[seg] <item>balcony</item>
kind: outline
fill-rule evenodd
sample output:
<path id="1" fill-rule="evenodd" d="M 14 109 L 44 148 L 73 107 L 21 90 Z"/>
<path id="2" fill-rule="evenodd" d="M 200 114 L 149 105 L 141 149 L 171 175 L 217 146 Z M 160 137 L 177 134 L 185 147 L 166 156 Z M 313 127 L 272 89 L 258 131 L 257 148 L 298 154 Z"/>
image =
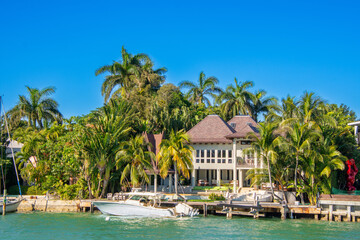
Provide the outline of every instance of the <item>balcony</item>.
<path id="1" fill-rule="evenodd" d="M 238 158 L 237 161 L 237 167 L 243 167 L 254 168 L 255 166 L 255 158 Z"/>

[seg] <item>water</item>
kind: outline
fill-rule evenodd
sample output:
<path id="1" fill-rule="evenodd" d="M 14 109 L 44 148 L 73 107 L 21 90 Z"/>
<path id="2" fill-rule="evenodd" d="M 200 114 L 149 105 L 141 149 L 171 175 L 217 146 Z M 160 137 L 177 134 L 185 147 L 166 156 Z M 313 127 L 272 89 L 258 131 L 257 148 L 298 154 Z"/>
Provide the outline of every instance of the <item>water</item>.
<path id="1" fill-rule="evenodd" d="M 227 219 L 223 216 L 215 216 L 177 219 L 165 218 L 136 218 L 110 217 L 110 221 L 106 221 L 106 216 L 98 214 L 82 213 L 66 213 L 62 214 L 54 213 L 17 213 L 9 214 L 5 216 L 0 216 L 0 236 L 4 239 L 94 239 L 205 239 L 307 239 L 360 239 L 360 223 L 334 222 L 319 221 L 302 219 L 300 220 L 281 220 L 276 218 L 270 219 L 258 219 L 235 217 L 232 219 Z"/>

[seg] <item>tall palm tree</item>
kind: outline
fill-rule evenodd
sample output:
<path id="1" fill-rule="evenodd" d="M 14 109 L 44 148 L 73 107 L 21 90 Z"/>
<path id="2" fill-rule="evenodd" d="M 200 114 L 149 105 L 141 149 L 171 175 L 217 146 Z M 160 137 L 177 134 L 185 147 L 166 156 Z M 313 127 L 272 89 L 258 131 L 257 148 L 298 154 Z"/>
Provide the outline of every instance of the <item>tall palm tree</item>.
<path id="1" fill-rule="evenodd" d="M 150 58 L 145 54 L 139 54 L 133 55 L 127 52 L 123 46 L 122 48 L 122 57 L 120 61 L 115 61 L 110 65 L 106 65 L 96 70 L 95 74 L 96 76 L 104 73 L 108 73 L 102 85 L 102 95 L 104 95 L 104 101 L 107 102 L 111 97 L 122 96 L 128 96 L 131 89 L 136 86 L 140 89 L 144 88 L 147 85 L 151 85 L 152 88 L 157 89 L 159 88 L 160 84 L 164 82 L 165 78 L 163 75 L 167 71 L 166 68 L 161 68 L 154 70 L 153 67 L 154 65 Z"/>
<path id="2" fill-rule="evenodd" d="M 55 91 L 55 87 L 48 87 L 40 90 L 36 88 L 31 88 L 26 86 L 29 96 L 27 97 L 23 95 L 19 95 L 19 102 L 11 111 L 12 115 L 16 115 L 20 118 L 25 117 L 28 122 L 28 126 L 43 128 L 43 121 L 49 120 L 52 121 L 62 121 L 62 115 L 58 109 L 58 104 L 55 100 L 50 97 Z"/>
<path id="3" fill-rule="evenodd" d="M 257 123 L 259 114 L 263 113 L 266 114 L 273 108 L 276 108 L 276 104 L 277 100 L 275 97 L 266 97 L 266 91 L 262 90 L 260 90 L 250 95 L 250 115 Z"/>
<path id="4" fill-rule="evenodd" d="M 104 96 L 104 101 L 107 102 L 110 98 L 112 94 L 116 96 L 125 94 L 125 90 L 128 90 L 132 84 L 131 77 L 135 75 L 140 64 L 142 56 L 138 55 L 132 56 L 134 55 L 129 54 L 123 46 L 121 52 L 122 58 L 119 62 L 115 61 L 110 65 L 106 65 L 96 70 L 95 75 L 97 76 L 104 73 L 110 74 L 105 77 L 105 81 L 103 82 L 101 91 Z M 113 93 L 114 89 L 116 91 Z"/>
<path id="5" fill-rule="evenodd" d="M 236 86 L 230 85 L 226 88 L 226 91 L 220 94 L 217 99 L 217 102 L 222 103 L 221 108 L 222 106 L 222 111 L 228 115 L 227 118 L 230 118 L 236 115 L 241 114 L 251 114 L 251 107 L 250 100 L 254 96 L 247 90 L 254 85 L 252 81 L 239 82 L 235 77 L 234 81 Z"/>
<path id="6" fill-rule="evenodd" d="M 191 177 L 188 170 L 192 168 L 192 154 L 193 148 L 189 144 L 189 137 L 184 130 L 182 130 L 175 132 L 172 130 L 168 139 L 164 139 L 161 143 L 160 147 L 160 151 L 158 155 L 160 168 L 160 174 L 164 179 L 168 174 L 170 168 L 174 167 L 175 175 L 175 190 L 176 196 L 178 193 L 178 174 L 181 173 L 187 178 Z"/>
<path id="7" fill-rule="evenodd" d="M 147 145 L 144 141 L 144 138 L 140 135 L 135 136 L 135 137 L 124 143 L 122 150 L 118 152 L 116 157 L 117 159 L 117 163 L 118 167 L 124 167 L 121 176 L 120 182 L 125 185 L 125 182 L 130 182 L 133 187 L 138 187 L 142 181 L 149 183 L 149 178 L 144 169 L 152 169 L 151 162 L 151 157 L 154 157 L 152 152 L 146 151 Z"/>
<path id="8" fill-rule="evenodd" d="M 279 197 L 275 195 L 275 194 L 272 182 L 272 172 L 271 165 L 277 161 L 278 155 L 275 149 L 279 144 L 279 140 L 277 136 L 276 138 L 275 132 L 277 128 L 277 125 L 273 123 L 259 123 L 259 136 L 254 133 L 250 133 L 249 137 L 253 138 L 254 140 L 252 143 L 253 148 L 258 154 L 267 164 L 267 166 L 269 181 L 273 197 Z"/>
<path id="9" fill-rule="evenodd" d="M 202 71 L 199 76 L 198 82 L 196 83 L 188 81 L 184 81 L 180 83 L 180 88 L 189 88 L 189 90 L 186 95 L 189 99 L 192 102 L 199 105 L 203 103 L 209 106 L 211 105 L 210 101 L 208 97 L 209 96 L 216 98 L 216 94 L 218 94 L 222 92 L 222 90 L 218 87 L 215 85 L 219 82 L 217 78 L 212 76 L 207 78 L 204 72 Z"/>

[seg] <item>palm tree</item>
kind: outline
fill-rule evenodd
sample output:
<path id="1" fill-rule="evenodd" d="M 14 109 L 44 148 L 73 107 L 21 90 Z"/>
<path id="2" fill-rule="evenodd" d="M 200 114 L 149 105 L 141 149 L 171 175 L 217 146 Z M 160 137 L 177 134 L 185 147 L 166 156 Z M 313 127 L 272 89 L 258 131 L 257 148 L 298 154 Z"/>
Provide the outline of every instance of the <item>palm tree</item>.
<path id="1" fill-rule="evenodd" d="M 126 140 L 131 130 L 130 124 L 134 115 L 130 104 L 122 100 L 114 101 L 116 100 L 111 100 L 108 105 L 105 105 L 104 107 L 93 113 L 93 118 L 90 124 L 84 129 L 87 137 L 87 143 L 84 147 L 84 150 L 87 156 L 93 159 L 96 163 L 96 165 L 99 171 L 99 181 L 96 193 L 98 195 L 102 186 L 100 197 L 104 196 L 105 192 L 107 188 L 111 173 L 116 164 L 116 156 L 121 149 L 122 142 Z"/>
<path id="2" fill-rule="evenodd" d="M 266 114 L 273 108 L 276 108 L 276 104 L 277 100 L 275 97 L 266 97 L 266 91 L 262 90 L 255 92 L 255 94 L 251 94 L 250 97 L 250 115 L 257 123 L 259 114 L 263 113 Z"/>
<path id="3" fill-rule="evenodd" d="M 11 114 L 19 116 L 19 118 L 25 117 L 28 122 L 28 126 L 37 127 L 43 128 L 43 121 L 49 120 L 52 121 L 62 121 L 62 115 L 58 109 L 58 103 L 53 99 L 48 96 L 52 95 L 55 91 L 55 87 L 48 87 L 41 90 L 35 88 L 31 88 L 26 86 L 29 96 L 29 97 L 22 95 L 19 96 L 19 103 L 11 110 Z"/>
<path id="4" fill-rule="evenodd" d="M 295 97 L 287 96 L 287 97 L 282 99 L 281 102 L 281 106 L 276 106 L 272 108 L 268 117 L 269 122 L 270 121 L 275 121 L 280 123 L 285 120 L 291 118 L 297 118 L 299 115 L 298 103 L 295 99 Z"/>
<path id="5" fill-rule="evenodd" d="M 297 192 L 298 179 L 299 162 L 311 149 L 311 144 L 317 139 L 321 138 L 321 130 L 317 125 L 312 122 L 308 123 L 304 123 L 300 121 L 301 120 L 296 118 L 294 119 L 288 119 L 282 122 L 281 125 L 285 130 L 286 134 L 286 138 L 281 138 L 283 143 L 287 146 L 289 153 L 293 154 L 295 158 L 294 179 L 294 186 Z"/>
<path id="6" fill-rule="evenodd" d="M 259 123 L 259 135 L 254 134 L 256 133 L 251 132 L 249 136 L 253 139 L 252 145 L 254 149 L 259 155 L 267 164 L 268 176 L 271 189 L 273 197 L 279 197 L 275 195 L 273 186 L 272 181 L 272 173 L 271 164 L 275 163 L 278 159 L 278 155 L 275 149 L 279 144 L 279 140 L 275 133 L 276 128 L 277 130 L 277 125 L 273 123 Z"/>
<path id="7" fill-rule="evenodd" d="M 158 155 L 160 168 L 160 174 L 164 179 L 168 174 L 170 168 L 174 167 L 175 175 L 175 192 L 178 196 L 178 174 L 181 173 L 187 178 L 191 177 L 188 170 L 192 168 L 192 153 L 193 149 L 189 144 L 188 146 L 189 141 L 189 137 L 184 130 L 182 130 L 175 132 L 172 130 L 170 134 L 169 139 L 164 139 L 161 143 L 160 147 L 160 151 Z"/>
<path id="8" fill-rule="evenodd" d="M 251 110 L 250 99 L 253 98 L 252 94 L 247 90 L 254 85 L 252 81 L 246 81 L 242 83 L 237 81 L 236 77 L 234 80 L 236 86 L 230 85 L 227 87 L 226 91 L 220 94 L 217 99 L 217 102 L 222 103 L 221 108 L 222 106 L 222 110 L 226 115 L 228 119 L 236 115 L 241 114 L 250 114 Z"/>
<path id="9" fill-rule="evenodd" d="M 104 95 L 104 101 L 107 102 L 111 97 L 122 96 L 128 96 L 131 89 L 136 86 L 141 90 L 146 86 L 150 84 L 153 89 L 158 89 L 165 79 L 163 75 L 167 71 L 166 68 L 162 68 L 154 70 L 153 67 L 154 65 L 150 58 L 145 54 L 139 54 L 133 55 L 127 52 L 123 46 L 122 48 L 122 58 L 119 62 L 115 61 L 110 65 L 106 65 L 96 70 L 95 74 L 96 76 L 104 73 L 108 73 L 102 85 L 102 95 Z"/>
<path id="10" fill-rule="evenodd" d="M 189 88 L 189 90 L 186 95 L 186 96 L 190 101 L 199 105 L 203 103 L 208 105 L 209 106 L 211 105 L 210 101 L 208 97 L 209 96 L 213 97 L 214 98 L 216 97 L 216 93 L 218 94 L 222 92 L 220 88 L 215 85 L 219 83 L 217 78 L 212 76 L 207 78 L 206 77 L 204 71 L 200 72 L 200 73 L 198 82 L 196 83 L 188 81 L 184 81 L 180 83 L 180 88 Z"/>
<path id="11" fill-rule="evenodd" d="M 149 184 L 149 178 L 144 169 L 151 169 L 152 167 L 150 162 L 152 157 L 154 157 L 152 152 L 147 151 L 143 150 L 146 149 L 147 145 L 144 141 L 144 138 L 140 135 L 138 135 L 123 144 L 123 150 L 119 151 L 116 156 L 117 160 L 117 167 L 124 167 L 121 176 L 120 180 L 123 185 L 126 181 L 131 183 L 132 187 L 138 187 L 141 183 L 142 179 Z"/>
<path id="12" fill-rule="evenodd" d="M 331 144 L 331 139 L 327 138 L 320 141 L 317 145 L 317 149 L 304 157 L 303 167 L 307 181 L 304 180 L 304 190 L 307 194 L 312 205 L 316 204 L 316 196 L 319 191 L 329 193 L 331 192 L 331 175 L 332 171 L 338 169 L 343 170 L 345 166 L 344 162 L 346 159 L 340 152 L 336 150 L 336 146 Z"/>

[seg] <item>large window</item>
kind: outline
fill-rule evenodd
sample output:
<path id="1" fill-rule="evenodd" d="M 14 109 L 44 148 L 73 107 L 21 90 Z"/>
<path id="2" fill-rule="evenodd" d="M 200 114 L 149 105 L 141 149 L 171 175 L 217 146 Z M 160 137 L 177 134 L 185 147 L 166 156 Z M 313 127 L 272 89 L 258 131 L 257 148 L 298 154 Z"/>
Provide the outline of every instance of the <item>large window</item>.
<path id="1" fill-rule="evenodd" d="M 232 156 L 232 150 L 228 150 L 228 157 L 231 158 Z"/>

